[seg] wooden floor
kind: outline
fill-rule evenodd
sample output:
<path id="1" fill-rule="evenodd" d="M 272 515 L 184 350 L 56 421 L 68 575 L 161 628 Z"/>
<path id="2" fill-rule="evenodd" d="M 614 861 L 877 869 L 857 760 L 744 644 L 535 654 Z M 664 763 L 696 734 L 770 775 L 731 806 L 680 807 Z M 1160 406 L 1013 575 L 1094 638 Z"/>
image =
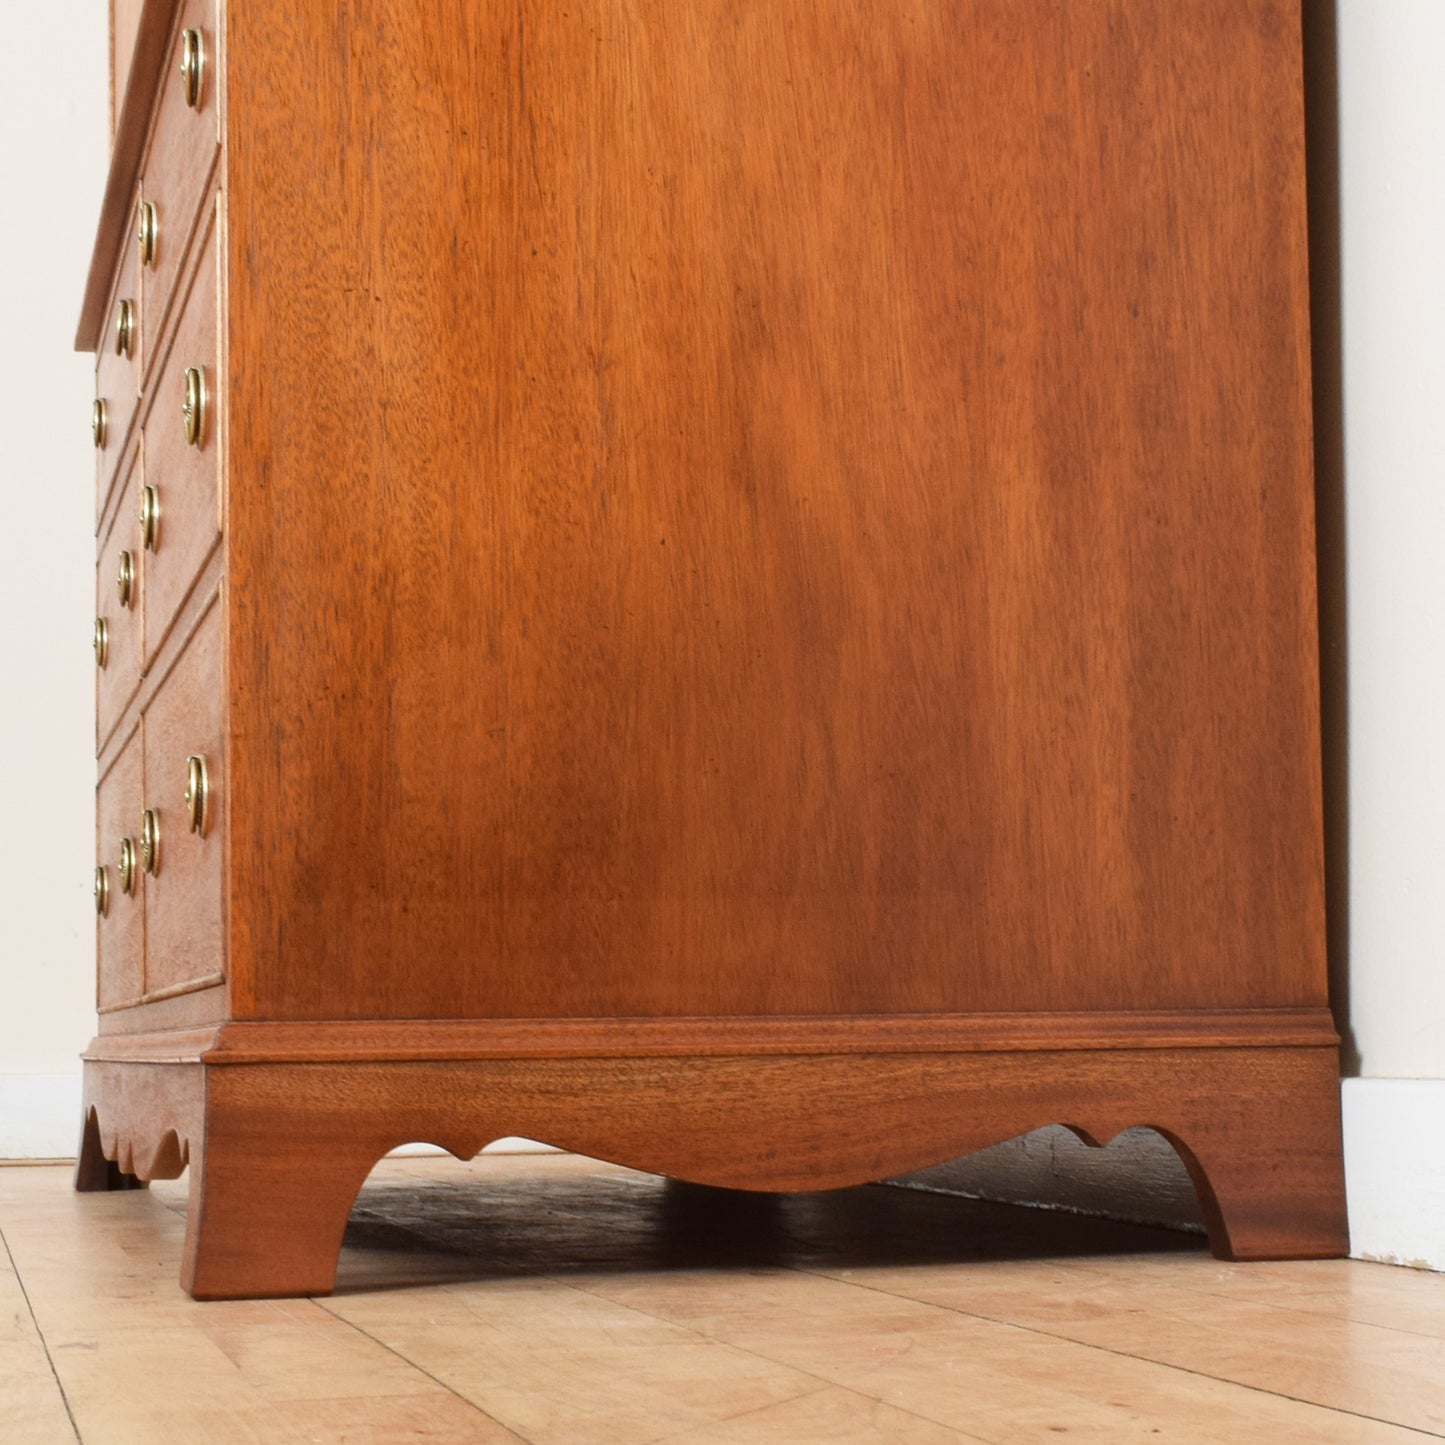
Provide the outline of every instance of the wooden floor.
<path id="1" fill-rule="evenodd" d="M 1445 1276 L 1352 1262 L 1228 1265 L 1212 1261 L 1199 1238 L 885 1187 L 777 1199 L 698 1190 L 561 1154 L 387 1161 L 374 1173 L 353 1214 L 335 1296 L 324 1300 L 194 1304 L 177 1289 L 185 1181 L 127 1194 L 73 1195 L 64 1167 L 0 1168 L 0 1439 L 9 1445 L 51 1442 L 527 1441 L 582 1445 L 598 1442 L 908 1442 L 994 1441 L 1383 1442 L 1445 1437 Z"/>

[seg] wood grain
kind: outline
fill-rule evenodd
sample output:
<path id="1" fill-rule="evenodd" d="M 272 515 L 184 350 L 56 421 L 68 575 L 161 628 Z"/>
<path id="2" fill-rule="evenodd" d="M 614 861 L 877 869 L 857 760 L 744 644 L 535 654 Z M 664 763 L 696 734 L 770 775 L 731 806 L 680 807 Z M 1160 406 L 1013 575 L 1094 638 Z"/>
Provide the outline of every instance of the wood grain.
<path id="1" fill-rule="evenodd" d="M 228 151 L 233 441 L 230 549 L 235 750 L 234 1002 L 240 1017 L 626 1016 L 1320 1006 L 1324 989 L 1298 16 L 1284 0 L 1181 5 L 1095 0 L 1039 15 L 1004 0 L 750 7 L 595 0 L 574 7 L 380 4 L 366 15 L 264 1 L 231 16 Z"/>
<path id="2" fill-rule="evenodd" d="M 144 671 L 100 763 L 143 717 L 146 800 L 163 811 L 162 874 L 147 883 L 145 1007 L 107 1012 L 87 1064 L 86 1186 L 193 1168 L 185 1279 L 200 1296 L 328 1289 L 351 1196 L 380 1151 L 420 1136 L 469 1154 L 497 1133 L 526 1134 L 683 1178 L 766 1190 L 828 1187 L 921 1166 L 1060 1119 L 1091 1140 L 1146 1122 L 1173 1140 L 1206 1200 L 1216 1251 L 1244 1256 L 1331 1253 L 1344 1249 L 1335 1036 L 1326 1014 L 1299 24 L 1295 0 L 1089 0 L 1051 9 L 1002 0 L 805 0 L 784 9 L 719 0 L 318 5 L 185 3 L 216 28 L 211 111 L 185 114 L 153 55 L 180 12 L 147 0 L 108 193 L 141 180 L 163 198 L 163 267 L 145 278 L 144 474 L 162 490 L 161 547 L 143 561 Z M 214 758 L 215 832 L 202 844 L 178 827 L 185 755 Z M 212 398 L 204 449 L 181 440 L 181 375 L 204 364 Z M 90 289 L 117 276 L 109 199 Z M 83 335 L 102 335 L 89 291 Z"/>
<path id="3" fill-rule="evenodd" d="M 202 1069 L 154 1063 L 143 1066 L 87 1065 L 84 1076 L 83 1123 L 74 1187 L 83 1193 L 133 1188 L 156 1179 L 179 1177 L 202 1142 L 205 1118 L 205 1079 Z"/>
<path id="4" fill-rule="evenodd" d="M 145 342 L 145 321 L 138 274 L 138 259 L 134 246 L 124 250 L 105 303 L 106 307 L 96 360 L 96 395 L 107 407 L 107 423 L 104 444 L 97 449 L 96 515 L 98 524 L 107 507 L 116 481 L 131 461 L 131 439 L 140 415 L 139 399 Z M 115 340 L 121 300 L 132 301 L 135 328 L 132 354 L 124 357 L 116 352 Z"/>
<path id="5" fill-rule="evenodd" d="M 98 783 L 96 809 L 96 861 L 109 869 L 109 902 L 106 914 L 97 919 L 97 1003 L 102 1008 L 135 1003 L 144 992 L 145 925 L 145 878 L 137 863 L 134 891 L 128 895 L 122 890 L 119 863 L 122 839 L 129 838 L 138 852 L 141 812 L 144 806 L 144 746 L 140 726 L 124 736 L 120 752 Z"/>
<path id="6" fill-rule="evenodd" d="M 220 593 L 145 713 L 145 805 L 159 813 L 161 836 L 159 869 L 147 879 L 146 996 L 214 983 L 225 972 L 224 869 L 228 817 L 224 709 L 225 595 Z M 184 799 L 188 759 L 192 753 L 206 758 L 209 784 L 205 835 L 190 832 Z"/>
<path id="7" fill-rule="evenodd" d="M 139 446 L 130 452 L 128 470 L 123 469 L 120 497 L 101 539 L 96 576 L 96 616 L 106 622 L 108 641 L 106 666 L 96 669 L 96 725 L 97 753 L 101 752 L 139 686 L 143 655 L 144 604 L 141 589 L 141 545 L 136 513 L 129 500 L 138 493 L 144 474 Z M 122 604 L 118 587 L 121 553 L 127 551 L 132 555 L 133 579 L 130 605 Z"/>
<path id="8" fill-rule="evenodd" d="M 220 49 L 216 0 L 183 0 L 170 42 L 168 60 L 161 73 L 154 120 L 139 179 L 138 194 L 157 208 L 158 238 L 154 262 L 142 274 L 148 325 L 158 334 L 165 325 L 172 302 L 183 295 L 188 252 L 196 236 L 204 237 L 209 220 L 210 183 L 220 141 L 219 77 L 224 73 L 224 56 Z M 187 106 L 180 78 L 181 39 L 184 29 L 200 30 L 205 48 L 202 88 L 197 108 Z M 147 376 L 156 354 L 147 359 Z"/>
<path id="9" fill-rule="evenodd" d="M 147 383 L 143 427 L 147 484 L 156 487 L 160 502 L 160 522 L 155 548 L 143 554 L 143 594 L 146 616 L 147 667 L 168 636 L 169 630 L 219 539 L 221 530 L 222 386 L 218 364 L 218 315 L 217 234 L 214 210 L 171 338 Z M 182 411 L 187 368 L 204 367 L 209 395 L 205 433 L 199 448 L 186 442 Z"/>
<path id="10" fill-rule="evenodd" d="M 170 1057 L 164 1049 L 157 1055 L 152 1035 L 159 1032 L 168 1034 L 176 1030 L 217 1024 L 225 1018 L 227 1011 L 227 991 L 223 983 L 214 986 L 162 999 L 153 999 L 126 1008 L 99 1011 L 97 1040 L 125 1036 L 139 1036 L 149 1039 L 148 1051 L 138 1057 Z"/>
<path id="11" fill-rule="evenodd" d="M 114 144 L 117 124 L 140 28 L 142 0 L 110 0 L 110 116 L 112 144 Z"/>
<path id="12" fill-rule="evenodd" d="M 236 1066 L 87 1062 L 87 1090 L 107 1155 L 141 1178 L 175 1176 L 187 1137 L 193 1171 L 183 1282 L 198 1298 L 323 1293 L 330 1289 L 345 1222 L 357 1189 L 377 1159 L 401 1143 L 424 1139 L 468 1159 L 492 1139 L 514 1133 L 671 1177 L 733 1188 L 794 1191 L 834 1188 L 914 1170 L 1056 1121 L 1066 1123 L 1089 1142 L 1102 1144 L 1127 1127 L 1150 1125 L 1166 1135 L 1183 1156 L 1199 1189 L 1216 1254 L 1232 1258 L 1320 1257 L 1347 1252 L 1340 1162 L 1337 1063 L 1333 1048 L 939 1055 L 649 1059 L 495 1060 L 467 1062 Z M 204 1075 L 204 1150 L 177 1100 Z"/>
<path id="13" fill-rule="evenodd" d="M 1137 1014 L 802 1017 L 759 1016 L 722 1019 L 608 1019 L 230 1022 L 210 1039 L 204 1062 L 210 1065 L 298 1062 L 460 1061 L 515 1058 L 763 1057 L 777 1055 L 941 1053 L 945 1054 L 1202 1048 L 1334 1047 L 1338 1042 L 1328 1010 Z M 85 1055 L 91 1059 L 167 1057 L 172 1046 L 169 1028 L 158 1034 L 95 1040 Z"/>
<path id="14" fill-rule="evenodd" d="M 167 47 L 178 0 L 143 0 L 122 105 L 113 126 L 112 155 L 74 344 L 76 350 L 95 352 L 100 346 L 106 321 L 106 303 L 122 251 L 131 241 L 131 214 L 143 150 L 149 130 L 156 90 L 167 53 Z"/>

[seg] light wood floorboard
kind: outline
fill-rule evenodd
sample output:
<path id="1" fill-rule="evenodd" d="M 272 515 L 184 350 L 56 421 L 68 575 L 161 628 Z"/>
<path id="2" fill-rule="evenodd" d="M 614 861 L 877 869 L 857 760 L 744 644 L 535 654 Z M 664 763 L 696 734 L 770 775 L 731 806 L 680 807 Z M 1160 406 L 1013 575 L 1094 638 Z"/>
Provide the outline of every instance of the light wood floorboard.
<path id="1" fill-rule="evenodd" d="M 0 1441 L 57 1442 L 529 1441 L 541 1445 L 805 1445 L 944 1445 L 947 1441 L 1252 1442 L 1357 1445 L 1445 1438 L 1445 1277 L 1356 1262 L 1225 1265 L 1211 1259 L 1198 1237 L 879 1186 L 819 1196 L 756 1197 L 681 1186 L 581 1158 L 552 1154 L 390 1160 L 377 1167 L 352 1213 L 335 1296 L 322 1300 L 193 1304 L 175 1284 L 184 1229 L 185 1181 L 111 1195 L 74 1195 L 66 1167 L 0 1168 Z"/>

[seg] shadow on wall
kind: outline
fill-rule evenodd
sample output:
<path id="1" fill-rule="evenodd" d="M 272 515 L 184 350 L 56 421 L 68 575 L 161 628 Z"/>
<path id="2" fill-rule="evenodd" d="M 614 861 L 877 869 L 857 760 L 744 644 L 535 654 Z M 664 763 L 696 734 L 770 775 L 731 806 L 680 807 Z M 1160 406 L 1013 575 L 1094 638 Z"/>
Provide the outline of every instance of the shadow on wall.
<path id="1" fill-rule="evenodd" d="M 1343 1073 L 1359 1074 L 1359 1060 L 1349 1025 L 1349 884 L 1348 679 L 1342 335 L 1337 22 L 1335 0 L 1303 0 L 1315 454 L 1326 876 L 1330 994 L 1342 1046 Z"/>

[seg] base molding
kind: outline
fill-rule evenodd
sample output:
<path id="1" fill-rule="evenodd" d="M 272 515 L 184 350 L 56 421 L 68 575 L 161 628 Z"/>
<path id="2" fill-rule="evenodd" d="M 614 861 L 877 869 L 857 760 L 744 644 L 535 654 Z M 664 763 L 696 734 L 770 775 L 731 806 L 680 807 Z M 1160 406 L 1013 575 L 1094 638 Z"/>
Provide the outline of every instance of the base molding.
<path id="1" fill-rule="evenodd" d="M 241 1021 L 148 1033 L 106 1033 L 94 1039 L 85 1056 L 88 1060 L 204 1061 L 213 1066 L 267 1063 L 316 1063 L 741 1056 L 1139 1050 L 1194 1048 L 1334 1047 L 1339 1043 L 1332 1017 L 1326 1008 L 1260 1008 L 1231 1010 L 778 1016 L 444 1020 L 375 1020 Z"/>
<path id="2" fill-rule="evenodd" d="M 1445 1079 L 1349 1078 L 1342 1085 L 1344 1161 L 1349 1201 L 1351 1252 L 1356 1258 L 1445 1271 Z"/>
<path id="3" fill-rule="evenodd" d="M 76 1185 L 84 1190 L 122 1187 L 125 1177 L 175 1177 L 191 1163 L 190 1209 L 182 1282 L 198 1298 L 325 1294 L 332 1286 L 345 1223 L 358 1189 L 377 1160 L 402 1143 L 427 1140 L 466 1160 L 499 1136 L 521 1136 L 650 1172 L 718 1187 L 791 1192 L 843 1187 L 923 1168 L 1051 1123 L 1063 1123 L 1088 1143 L 1102 1144 L 1131 1126 L 1152 1126 L 1177 1148 L 1200 1194 L 1212 1246 L 1224 1258 L 1334 1257 L 1346 1252 L 1336 1049 L 1278 1048 L 1056 1050 L 1036 1053 L 866 1054 L 224 1064 L 92 1060 L 86 1064 L 85 1131 Z"/>

